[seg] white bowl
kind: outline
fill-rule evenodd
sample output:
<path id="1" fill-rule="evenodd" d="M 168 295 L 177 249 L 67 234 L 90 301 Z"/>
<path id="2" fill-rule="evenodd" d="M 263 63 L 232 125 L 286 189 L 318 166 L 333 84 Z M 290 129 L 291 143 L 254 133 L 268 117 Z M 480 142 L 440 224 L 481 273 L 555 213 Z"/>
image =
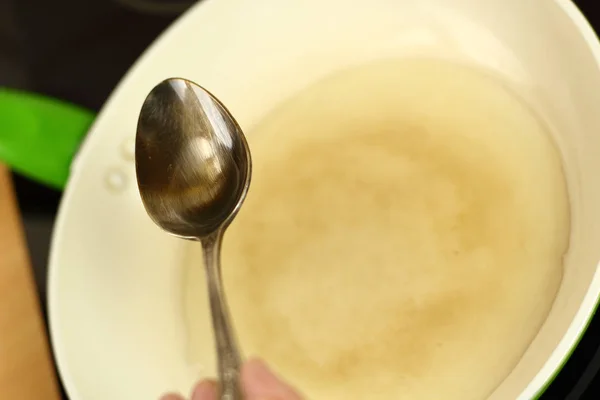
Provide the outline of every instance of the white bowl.
<path id="1" fill-rule="evenodd" d="M 138 112 L 146 94 L 161 79 L 178 75 L 200 82 L 221 97 L 244 128 L 249 128 L 282 99 L 324 75 L 344 66 L 381 58 L 421 55 L 458 59 L 496 72 L 516 87 L 558 130 L 557 142 L 563 155 L 572 203 L 572 236 L 563 281 L 549 318 L 518 365 L 489 399 L 531 399 L 540 393 L 560 369 L 578 341 L 595 308 L 600 289 L 597 265 L 600 255 L 600 156 L 600 68 L 600 45 L 590 26 L 569 0 L 375 0 L 360 3 L 341 0 L 278 1 L 274 0 L 207 0 L 192 8 L 155 43 L 132 69 L 105 105 L 72 166 L 72 173 L 60 210 L 51 252 L 49 290 L 50 328 L 61 377 L 72 400 L 128 400 L 157 398 L 165 389 L 187 390 L 200 375 L 213 373 L 214 354 L 207 354 L 201 366 L 187 363 L 182 294 L 183 266 L 188 244 L 161 233 L 145 214 L 136 189 L 132 150 Z M 259 89 L 261 97 L 252 96 Z"/>

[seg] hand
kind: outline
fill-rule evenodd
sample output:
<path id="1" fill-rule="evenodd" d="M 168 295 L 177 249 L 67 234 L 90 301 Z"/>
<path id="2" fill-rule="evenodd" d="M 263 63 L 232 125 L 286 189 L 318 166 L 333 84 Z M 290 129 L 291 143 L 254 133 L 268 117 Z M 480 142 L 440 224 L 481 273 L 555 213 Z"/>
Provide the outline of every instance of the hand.
<path id="1" fill-rule="evenodd" d="M 279 378 L 267 367 L 265 363 L 257 359 L 251 359 L 245 363 L 242 368 L 241 375 L 242 387 L 246 394 L 246 400 L 302 400 L 302 398 L 292 387 L 285 383 Z M 194 389 L 191 400 L 219 400 L 217 394 L 217 385 L 215 381 L 211 380 L 202 380 Z M 185 400 L 179 395 L 173 394 L 169 394 L 162 397 L 161 400 Z"/>

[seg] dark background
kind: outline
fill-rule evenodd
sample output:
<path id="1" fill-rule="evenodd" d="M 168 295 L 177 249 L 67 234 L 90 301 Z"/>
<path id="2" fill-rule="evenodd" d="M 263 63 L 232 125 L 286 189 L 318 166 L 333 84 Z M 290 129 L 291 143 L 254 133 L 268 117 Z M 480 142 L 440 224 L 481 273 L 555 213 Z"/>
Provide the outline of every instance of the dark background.
<path id="1" fill-rule="evenodd" d="M 69 101 L 98 111 L 117 83 L 132 64 L 155 38 L 195 1 L 189 0 L 0 0 L 0 85 L 36 92 Z M 38 287 L 41 297 L 45 300 L 46 265 L 51 231 L 60 198 L 60 193 L 39 185 L 20 176 L 14 175 L 18 200 L 22 211 Z M 600 364 L 600 321 L 594 321 L 578 349 L 543 399 L 600 399 L 600 377 L 596 377 Z M 598 0 L 575 0 L 596 30 L 600 32 L 600 9 Z"/>

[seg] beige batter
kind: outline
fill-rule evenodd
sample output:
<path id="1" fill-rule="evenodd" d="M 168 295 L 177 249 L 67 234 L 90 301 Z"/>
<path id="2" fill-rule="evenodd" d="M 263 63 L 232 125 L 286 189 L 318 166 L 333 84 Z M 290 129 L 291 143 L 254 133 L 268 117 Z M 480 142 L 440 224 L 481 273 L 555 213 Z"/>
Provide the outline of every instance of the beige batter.
<path id="1" fill-rule="evenodd" d="M 311 399 L 336 400 L 368 399 L 453 400 L 484 400 L 514 367 L 546 318 L 562 278 L 562 258 L 568 246 L 569 228 L 568 197 L 559 154 L 536 116 L 494 79 L 466 67 L 434 60 L 396 60 L 376 63 L 337 74 L 305 90 L 267 116 L 248 136 L 254 160 L 253 180 L 247 202 L 224 238 L 223 273 L 233 315 L 244 353 L 263 356 Z M 190 316 L 206 305 L 188 295 Z M 211 348 L 210 337 L 191 328 L 190 335 L 206 337 L 206 344 L 195 348 Z M 194 271 L 198 269 L 198 253 L 194 253 Z"/>

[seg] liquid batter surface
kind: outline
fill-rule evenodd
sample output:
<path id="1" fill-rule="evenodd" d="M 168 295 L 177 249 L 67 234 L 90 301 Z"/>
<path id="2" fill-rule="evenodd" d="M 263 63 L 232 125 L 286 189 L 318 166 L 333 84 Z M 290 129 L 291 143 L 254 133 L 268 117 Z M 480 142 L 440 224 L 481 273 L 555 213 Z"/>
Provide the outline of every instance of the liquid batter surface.
<path id="1" fill-rule="evenodd" d="M 569 213 L 567 190 L 559 156 L 546 130 L 529 108 L 494 79 L 469 68 L 434 60 L 395 60 L 376 63 L 338 73 L 304 90 L 272 112 L 248 134 L 254 165 L 253 182 L 245 205 L 225 235 L 223 259 L 224 279 L 235 324 L 245 353 L 261 355 L 311 399 L 484 400 L 515 366 L 546 318 L 562 278 L 562 257 L 568 247 Z M 206 337 L 206 344 L 195 345 L 197 352 L 212 348 L 204 324 L 191 324 L 190 337 Z M 189 277 L 190 292 L 204 296 L 201 277 Z M 190 316 L 207 303 L 188 295 Z M 192 257 L 198 262 L 198 247 Z"/>

